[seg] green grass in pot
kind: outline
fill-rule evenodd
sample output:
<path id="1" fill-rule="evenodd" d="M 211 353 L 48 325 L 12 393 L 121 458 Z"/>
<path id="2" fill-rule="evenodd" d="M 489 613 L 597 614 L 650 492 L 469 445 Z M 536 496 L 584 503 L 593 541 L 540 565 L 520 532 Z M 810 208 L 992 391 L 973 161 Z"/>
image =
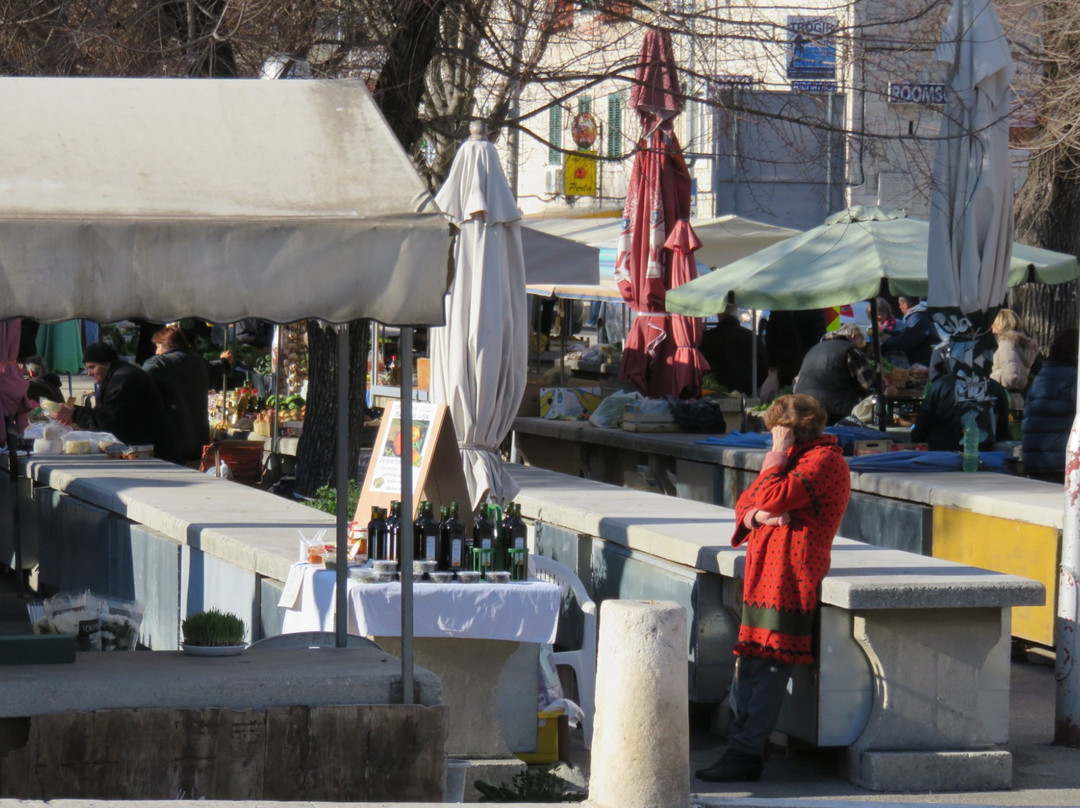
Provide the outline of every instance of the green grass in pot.
<path id="1" fill-rule="evenodd" d="M 244 621 L 234 614 L 221 612 L 215 609 L 211 609 L 193 614 L 184 620 L 182 624 L 184 643 L 188 645 L 217 647 L 242 645 L 245 629 Z"/>

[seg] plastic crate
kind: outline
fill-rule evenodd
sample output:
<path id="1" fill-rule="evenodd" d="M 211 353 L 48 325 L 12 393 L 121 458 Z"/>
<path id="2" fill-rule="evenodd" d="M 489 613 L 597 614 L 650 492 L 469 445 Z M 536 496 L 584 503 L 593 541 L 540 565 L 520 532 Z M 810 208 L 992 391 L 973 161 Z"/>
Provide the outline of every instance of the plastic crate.
<path id="1" fill-rule="evenodd" d="M 537 764 L 552 763 L 560 760 L 559 727 L 561 721 L 566 721 L 564 708 L 558 708 L 553 710 L 538 712 L 536 753 L 516 753 L 516 757 L 528 764 Z"/>

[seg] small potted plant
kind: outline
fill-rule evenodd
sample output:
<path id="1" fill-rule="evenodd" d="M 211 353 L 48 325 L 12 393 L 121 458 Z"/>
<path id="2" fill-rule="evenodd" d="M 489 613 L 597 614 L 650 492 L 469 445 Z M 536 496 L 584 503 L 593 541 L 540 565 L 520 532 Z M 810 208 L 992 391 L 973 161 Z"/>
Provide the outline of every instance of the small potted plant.
<path id="1" fill-rule="evenodd" d="M 226 656 L 242 653 L 245 647 L 244 642 L 245 625 L 243 620 L 234 614 L 222 612 L 216 609 L 211 609 L 192 614 L 183 621 L 182 626 L 183 637 L 182 648 L 188 654 L 199 656 Z"/>

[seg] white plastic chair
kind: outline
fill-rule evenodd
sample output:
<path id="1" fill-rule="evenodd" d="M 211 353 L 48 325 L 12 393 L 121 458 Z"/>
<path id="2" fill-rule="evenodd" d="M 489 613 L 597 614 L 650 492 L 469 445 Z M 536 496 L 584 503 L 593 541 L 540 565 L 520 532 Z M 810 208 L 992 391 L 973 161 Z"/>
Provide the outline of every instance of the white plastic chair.
<path id="1" fill-rule="evenodd" d="M 590 748 L 595 706 L 595 683 L 597 652 L 597 609 L 580 580 L 573 571 L 557 561 L 541 556 L 529 554 L 529 576 L 558 585 L 561 589 L 563 605 L 576 601 L 581 613 L 583 628 L 581 648 L 574 650 L 560 650 L 553 653 L 554 665 L 570 667 L 574 673 L 579 704 L 583 712 L 582 726 L 586 750 Z"/>

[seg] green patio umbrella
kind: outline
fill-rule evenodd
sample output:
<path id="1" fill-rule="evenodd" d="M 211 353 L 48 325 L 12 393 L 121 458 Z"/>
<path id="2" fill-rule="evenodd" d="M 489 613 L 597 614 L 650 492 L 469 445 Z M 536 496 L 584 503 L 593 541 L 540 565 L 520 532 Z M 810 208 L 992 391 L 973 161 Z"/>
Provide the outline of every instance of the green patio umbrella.
<path id="1" fill-rule="evenodd" d="M 877 297 L 884 285 L 892 295 L 925 297 L 928 291 L 927 249 L 929 236 L 929 223 L 907 217 L 901 210 L 859 206 L 831 215 L 823 225 L 775 244 L 666 293 L 667 311 L 701 318 L 723 312 L 731 292 L 733 302 L 744 308 L 758 309 L 797 310 L 837 306 Z M 1014 243 L 1008 279 L 1009 288 L 1031 282 L 1054 284 L 1076 279 L 1080 273 L 1075 256 Z"/>

